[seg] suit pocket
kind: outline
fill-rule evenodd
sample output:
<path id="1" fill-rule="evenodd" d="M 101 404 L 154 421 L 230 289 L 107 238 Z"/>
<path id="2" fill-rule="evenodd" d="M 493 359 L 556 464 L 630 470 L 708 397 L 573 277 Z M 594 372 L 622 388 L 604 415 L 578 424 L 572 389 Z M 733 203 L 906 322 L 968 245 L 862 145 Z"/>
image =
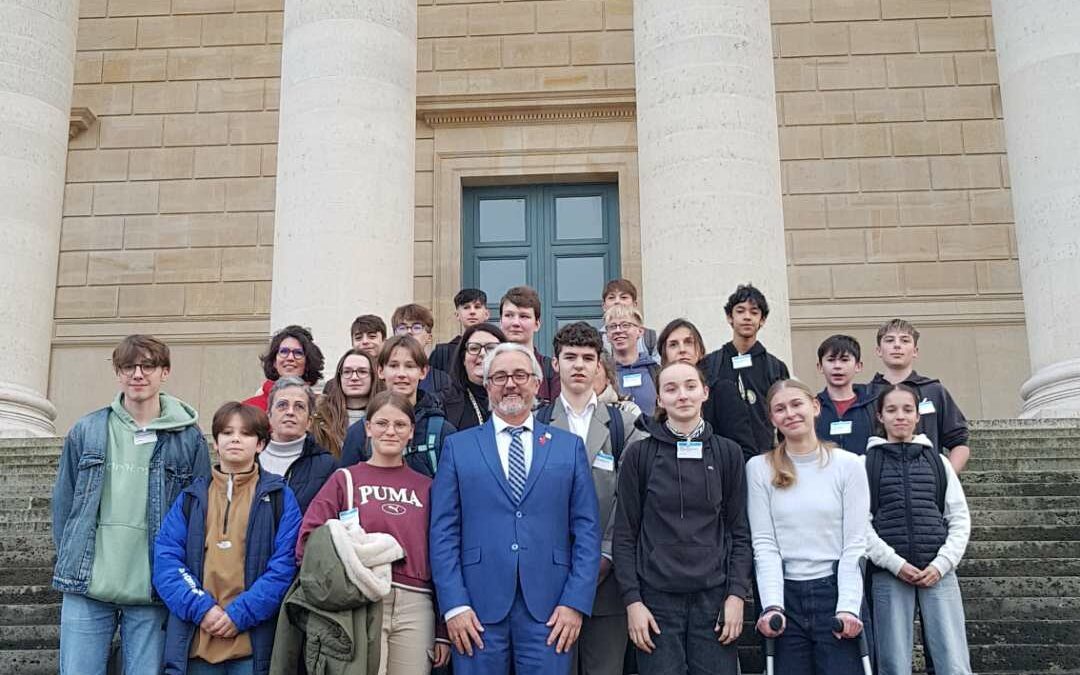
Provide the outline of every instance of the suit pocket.
<path id="1" fill-rule="evenodd" d="M 479 563 L 481 559 L 481 547 L 472 547 L 474 548 L 465 549 L 462 554 L 462 562 L 463 566 L 473 565 Z"/>
<path id="2" fill-rule="evenodd" d="M 569 567 L 570 565 L 570 552 L 566 549 L 557 547 L 553 549 L 553 560 L 554 564 Z"/>

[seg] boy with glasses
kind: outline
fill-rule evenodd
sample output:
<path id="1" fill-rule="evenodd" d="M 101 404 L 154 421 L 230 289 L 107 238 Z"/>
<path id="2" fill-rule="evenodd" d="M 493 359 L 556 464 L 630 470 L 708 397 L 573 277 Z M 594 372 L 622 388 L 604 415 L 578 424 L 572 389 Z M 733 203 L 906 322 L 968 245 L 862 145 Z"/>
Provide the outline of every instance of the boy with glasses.
<path id="1" fill-rule="evenodd" d="M 455 317 L 459 323 L 462 333 L 472 326 L 487 322 L 491 316 L 487 306 L 487 295 L 483 290 L 472 288 L 466 288 L 459 291 L 454 297 L 455 311 Z M 432 352 L 429 359 L 429 365 L 434 369 L 449 373 L 454 355 L 460 343 L 461 335 L 459 334 L 446 343 L 439 343 Z"/>
<path id="2" fill-rule="evenodd" d="M 629 279 L 612 279 L 606 283 L 602 295 L 602 308 L 604 312 L 616 305 L 624 305 L 640 311 L 638 304 L 638 292 L 636 287 Z M 655 330 L 643 327 L 642 332 L 637 341 L 637 351 L 648 354 L 657 364 L 661 361 L 658 347 L 657 334 Z M 612 347 L 606 328 L 602 327 L 600 331 L 604 344 L 604 351 L 611 353 Z"/>
<path id="3" fill-rule="evenodd" d="M 86 415 L 75 423 L 65 440 L 52 497 L 52 533 L 57 556 L 52 585 L 63 594 L 60 643 L 60 672 L 65 675 L 104 675 L 118 623 L 123 641 L 123 671 L 131 673 L 159 673 L 165 642 L 164 626 L 168 613 L 151 586 L 151 544 L 164 515 L 176 498 L 196 477 L 210 477 L 209 452 L 192 407 L 160 390 L 172 369 L 168 345 L 147 335 L 129 335 L 113 351 L 112 362 L 120 390 L 111 405 Z"/>
<path id="4" fill-rule="evenodd" d="M 605 312 L 604 323 L 607 335 L 612 348 L 612 355 L 616 365 L 617 383 L 620 390 L 631 398 L 644 414 L 650 416 L 654 413 L 657 400 L 656 377 L 658 366 L 650 355 L 639 350 L 639 341 L 644 329 L 641 314 L 633 307 L 616 303 Z"/>
<path id="5" fill-rule="evenodd" d="M 427 354 L 433 343 L 433 332 L 434 318 L 432 313 L 428 308 L 412 303 L 397 308 L 392 315 L 391 322 L 395 336 L 408 335 L 417 341 Z M 447 391 L 451 385 L 451 380 L 445 371 L 429 367 L 427 372 L 420 384 L 420 389 L 428 393 L 437 394 Z"/>

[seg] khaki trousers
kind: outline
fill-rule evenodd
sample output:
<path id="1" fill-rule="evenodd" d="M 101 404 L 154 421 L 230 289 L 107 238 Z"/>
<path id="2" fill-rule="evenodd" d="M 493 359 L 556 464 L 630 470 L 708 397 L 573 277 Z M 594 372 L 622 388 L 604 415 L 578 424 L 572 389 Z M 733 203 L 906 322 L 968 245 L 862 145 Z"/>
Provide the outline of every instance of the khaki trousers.
<path id="1" fill-rule="evenodd" d="M 432 665 L 428 653 L 433 649 L 435 633 L 435 619 L 432 595 L 395 586 L 384 600 L 380 646 L 379 675 L 429 675 Z"/>

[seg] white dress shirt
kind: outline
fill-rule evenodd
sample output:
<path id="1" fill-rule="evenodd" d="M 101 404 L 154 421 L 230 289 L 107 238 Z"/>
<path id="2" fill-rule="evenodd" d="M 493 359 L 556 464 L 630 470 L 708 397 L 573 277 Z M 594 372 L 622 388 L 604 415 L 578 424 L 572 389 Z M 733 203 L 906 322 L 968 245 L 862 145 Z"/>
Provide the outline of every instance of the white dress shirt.
<path id="1" fill-rule="evenodd" d="M 497 414 L 493 414 L 491 418 L 493 422 L 497 449 L 504 474 L 509 481 L 509 452 L 512 439 L 511 433 L 505 430 L 513 426 L 504 420 Z M 525 473 L 527 477 L 531 467 L 533 452 L 533 444 L 532 431 L 534 427 L 534 419 L 531 413 L 521 425 L 524 429 L 520 436 L 523 449 Z"/>
<path id="2" fill-rule="evenodd" d="M 591 419 L 595 411 L 597 404 L 597 397 L 595 391 L 581 414 L 576 413 L 563 394 L 559 397 L 564 407 L 567 417 L 568 425 L 570 431 L 581 438 L 583 442 L 586 442 Z"/>

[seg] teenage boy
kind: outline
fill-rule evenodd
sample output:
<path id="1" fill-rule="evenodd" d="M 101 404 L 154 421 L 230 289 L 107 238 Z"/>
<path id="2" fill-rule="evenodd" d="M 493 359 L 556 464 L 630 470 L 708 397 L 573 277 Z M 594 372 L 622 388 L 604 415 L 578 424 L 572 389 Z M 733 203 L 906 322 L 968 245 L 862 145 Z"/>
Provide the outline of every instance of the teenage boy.
<path id="1" fill-rule="evenodd" d="M 52 497 L 52 534 L 57 556 L 52 585 L 63 594 L 60 635 L 60 673 L 64 675 L 105 675 L 113 637 L 119 623 L 124 673 L 155 673 L 160 671 L 165 639 L 163 627 L 169 611 L 159 603 L 151 585 L 151 544 L 166 510 L 193 479 L 210 475 L 209 452 L 192 407 L 160 390 L 171 373 L 170 351 L 166 344 L 148 335 L 131 335 L 122 340 L 111 355 L 120 391 L 111 405 L 86 415 L 75 423 L 65 440 Z"/>
<path id="2" fill-rule="evenodd" d="M 377 358 L 380 349 L 387 336 L 387 327 L 382 318 L 371 314 L 357 316 L 351 327 L 350 335 L 353 348 L 368 354 L 373 360 Z"/>
<path id="3" fill-rule="evenodd" d="M 612 570 L 612 539 L 614 527 L 615 494 L 619 464 L 624 449 L 646 434 L 634 426 L 637 416 L 613 404 L 599 404 L 592 385 L 599 371 L 603 343 L 598 331 L 586 322 L 575 322 L 561 328 L 555 336 L 553 364 L 560 376 L 562 391 L 556 400 L 536 412 L 537 421 L 577 434 L 585 444 L 599 505 L 600 525 L 602 534 L 600 572 L 591 616 L 585 618 L 577 644 L 577 652 L 571 660 L 571 674 L 622 675 L 628 637 L 626 612 Z"/>
<path id="4" fill-rule="evenodd" d="M 425 353 L 429 352 L 434 341 L 433 336 L 434 317 L 429 309 L 418 304 L 411 303 L 397 308 L 393 313 L 391 323 L 395 336 L 409 335 L 419 342 Z M 449 376 L 445 371 L 432 368 L 428 368 L 427 372 L 420 384 L 420 389 L 426 392 L 435 394 L 448 390 L 451 386 L 451 381 Z"/>
<path id="5" fill-rule="evenodd" d="M 532 351 L 541 366 L 543 377 L 537 396 L 538 403 L 552 402 L 560 394 L 560 383 L 558 373 L 554 368 L 550 357 L 542 354 L 534 344 L 534 337 L 541 324 L 541 304 L 539 296 L 535 290 L 527 286 L 517 286 L 509 289 L 500 300 L 500 325 L 509 342 L 520 344 Z"/>
<path id="6" fill-rule="evenodd" d="M 783 361 L 767 352 L 756 336 L 765 325 L 769 312 L 768 303 L 763 293 L 750 284 L 738 286 L 735 292 L 730 295 L 724 307 L 727 320 L 733 331 L 732 340 L 708 356 L 702 368 L 710 379 L 717 377 L 729 380 L 737 385 L 740 394 L 751 410 L 751 420 L 757 445 L 760 452 L 770 451 L 776 443 L 776 434 L 766 407 L 766 395 L 770 387 L 776 382 L 790 377 L 788 368 Z"/>
<path id="7" fill-rule="evenodd" d="M 281 477 L 260 468 L 255 457 L 270 441 L 270 425 L 262 410 L 231 401 L 214 413 L 212 434 L 219 461 L 210 479 L 200 478 L 182 493 L 167 515 L 155 541 L 153 583 L 170 612 L 166 629 L 165 672 L 198 675 L 245 673 L 264 674 L 269 668 L 278 611 L 295 573 L 295 546 L 301 520 L 301 511 L 292 491 Z"/>
<path id="8" fill-rule="evenodd" d="M 625 305 L 641 312 L 638 303 L 638 292 L 636 286 L 628 280 L 619 278 L 608 281 L 605 285 L 602 295 L 602 308 L 604 312 L 616 305 Z M 648 354 L 657 364 L 661 361 L 658 348 L 656 331 L 650 328 L 643 328 L 637 342 L 637 351 Z M 612 347 L 605 325 L 600 331 L 604 344 L 604 350 L 610 354 Z"/>
<path id="9" fill-rule="evenodd" d="M 919 331 L 908 321 L 896 318 L 888 322 L 878 330 L 876 353 L 885 368 L 884 372 L 876 374 L 869 386 L 876 388 L 889 384 L 906 384 L 914 388 L 919 394 L 918 410 L 920 417 L 917 431 L 926 435 L 936 447 L 947 453 L 950 462 L 958 474 L 963 470 L 970 456 L 968 423 L 964 415 L 946 388 L 939 380 L 918 374 L 914 369 L 914 362 L 918 357 Z"/>
<path id="10" fill-rule="evenodd" d="M 475 325 L 489 321 L 490 313 L 487 307 L 487 296 L 483 290 L 472 288 L 467 288 L 459 291 L 454 297 L 455 311 L 455 317 L 459 323 L 461 332 Z M 460 333 L 448 342 L 438 344 L 430 354 L 429 361 L 431 368 L 449 373 L 453 359 L 461 339 Z"/>
<path id="11" fill-rule="evenodd" d="M 652 357 L 638 349 L 639 341 L 644 329 L 641 314 L 630 305 L 616 304 L 606 311 L 604 317 L 604 325 L 612 347 L 612 355 L 615 362 L 618 387 L 624 394 L 629 396 L 644 414 L 651 416 L 655 410 L 657 399 L 656 376 L 660 368 Z"/>
<path id="12" fill-rule="evenodd" d="M 831 441 L 843 449 L 858 455 L 865 455 L 867 443 L 875 428 L 874 389 L 868 385 L 854 384 L 854 379 L 863 369 L 860 345 L 856 339 L 847 335 L 838 334 L 831 336 L 821 343 L 817 351 L 817 369 L 824 377 L 827 387 L 817 395 L 821 405 L 821 412 L 815 423 L 818 438 Z"/>

